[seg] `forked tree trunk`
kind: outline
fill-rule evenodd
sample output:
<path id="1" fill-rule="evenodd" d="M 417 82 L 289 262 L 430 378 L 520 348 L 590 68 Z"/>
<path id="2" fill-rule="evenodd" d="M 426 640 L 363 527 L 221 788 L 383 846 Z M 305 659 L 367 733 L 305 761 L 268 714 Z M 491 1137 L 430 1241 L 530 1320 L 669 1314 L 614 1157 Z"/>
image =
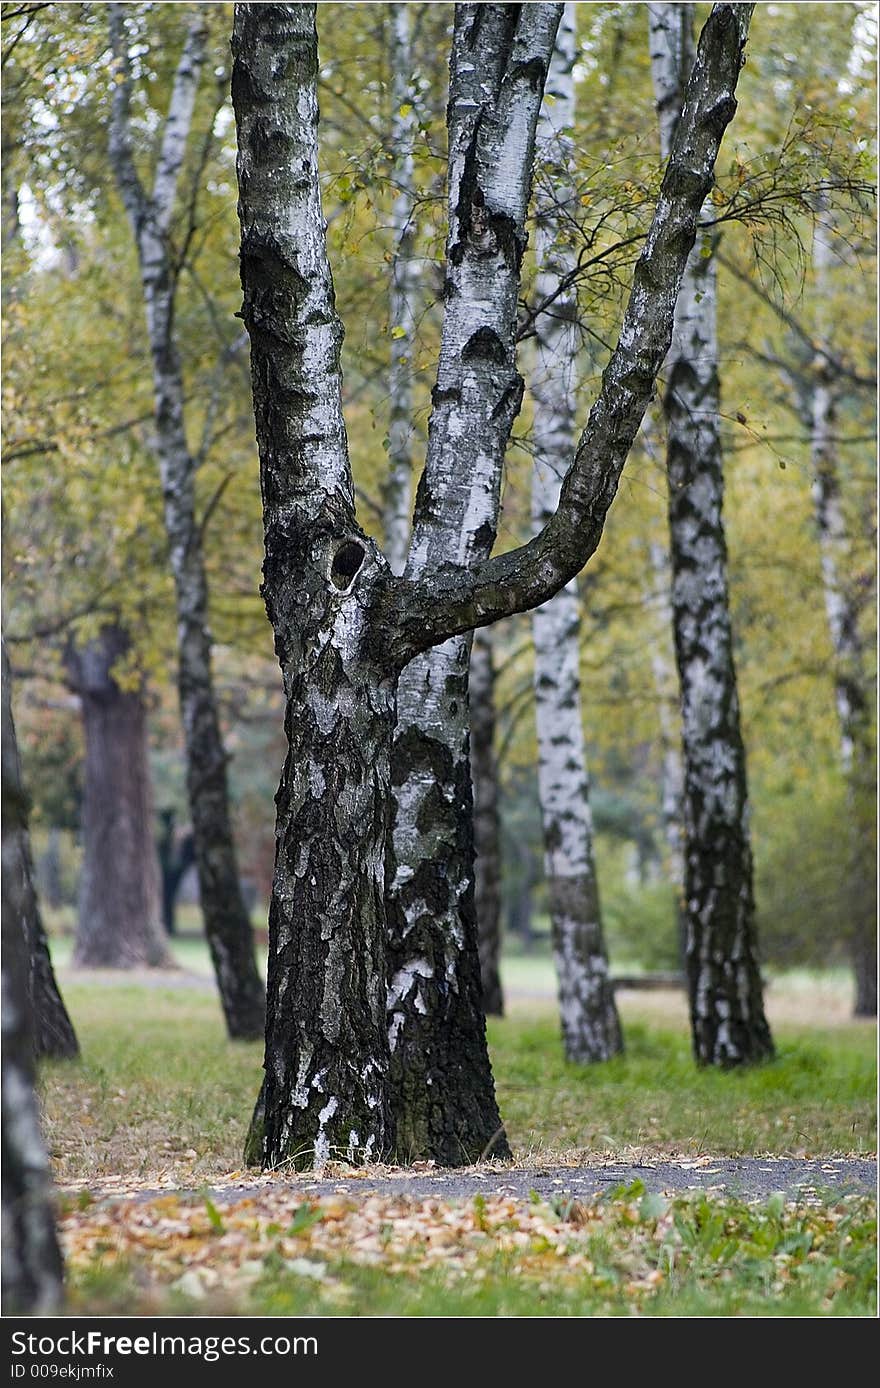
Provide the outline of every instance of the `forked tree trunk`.
<path id="1" fill-rule="evenodd" d="M 406 578 L 418 582 L 446 559 L 467 566 L 488 557 L 495 539 L 504 451 L 523 394 L 515 359 L 516 312 L 538 109 L 561 6 L 548 6 L 457 5 L 450 68 L 448 230 L 444 322 L 424 473 L 418 488 Z M 468 706 L 469 635 L 439 645 L 413 661 L 401 674 L 393 761 L 395 806 L 388 874 L 389 947 L 389 1030 L 398 1150 L 401 1156 L 458 1165 L 509 1151 L 498 1112 L 486 1045 L 474 900 L 474 854 Z"/>
<path id="2" fill-rule="evenodd" d="M 17 741 L 11 706 L 11 677 L 5 642 L 2 647 L 2 769 L 4 832 L 3 850 L 4 890 L 9 909 L 19 909 L 21 914 L 17 924 L 25 941 L 27 964 L 27 991 L 35 1058 L 68 1059 L 80 1054 L 77 1039 L 56 981 L 35 887 L 28 826 L 26 793 L 23 786 Z"/>
<path id="3" fill-rule="evenodd" d="M 227 764 L 213 685 L 206 574 L 195 501 L 195 462 L 189 451 L 185 427 L 183 374 L 174 331 L 176 279 L 168 237 L 181 167 L 185 156 L 199 79 L 205 56 L 204 16 L 197 10 L 190 19 L 187 39 L 177 67 L 152 193 L 148 196 L 140 181 L 133 159 L 129 115 L 131 76 L 120 5 L 110 5 L 110 27 L 118 78 L 114 91 L 110 146 L 111 163 L 129 218 L 138 253 L 153 373 L 156 445 L 163 492 L 164 518 L 175 588 L 178 637 L 178 686 L 185 745 L 187 791 L 191 811 L 201 910 L 228 1031 L 232 1038 L 257 1039 L 264 1032 L 265 992 L 256 964 L 252 924 L 241 893 L 229 804 Z"/>
<path id="4" fill-rule="evenodd" d="M 38 1104 L 34 1090 L 34 1041 L 30 1003 L 27 923 L 32 904 L 23 867 L 22 844 L 27 839 L 27 808 L 19 777 L 11 717 L 7 717 L 8 679 L 4 678 L 2 743 L 2 1184 L 2 1273 L 3 1313 L 51 1315 L 61 1307 L 63 1267 L 52 1207 L 48 1157 L 40 1129 Z"/>
<path id="5" fill-rule="evenodd" d="M 855 982 L 855 1016 L 877 1016 L 877 943 L 874 781 L 875 751 L 872 734 L 871 697 L 859 624 L 859 607 L 847 576 L 852 572 L 852 557 L 843 510 L 834 429 L 836 407 L 834 374 L 830 357 L 819 353 L 814 363 L 810 407 L 812 491 L 819 542 L 826 612 L 834 656 L 834 687 L 840 734 L 840 761 L 847 788 L 849 817 L 846 871 L 849 886 L 850 946 Z M 812 256 L 820 333 L 827 346 L 828 311 L 825 305 L 829 293 L 835 229 L 825 196 L 817 209 Z"/>
<path id="6" fill-rule="evenodd" d="M 107 968 L 164 967 L 171 963 L 162 929 L 158 863 L 155 844 L 152 786 L 149 764 L 146 710 L 140 690 L 122 691 L 113 676 L 113 667 L 129 648 L 128 634 L 117 626 L 103 628 L 101 635 L 79 650 L 71 648 L 66 657 L 68 682 L 80 699 L 85 740 L 82 824 L 83 856 L 73 963 L 79 966 Z"/>
<path id="7" fill-rule="evenodd" d="M 774 1047 L 765 1015 L 757 953 L 745 757 L 740 725 L 728 595 L 725 533 L 722 518 L 723 485 L 716 321 L 716 268 L 710 240 L 692 251 L 679 293 L 672 348 L 667 361 L 666 411 L 673 619 L 682 704 L 684 773 L 686 954 L 693 1046 L 698 1062 L 730 1067 L 772 1056 Z M 684 92 L 693 62 L 692 10 L 690 5 L 649 5 L 651 63 L 661 129 L 662 155 L 668 157 L 683 105 Z"/>
<path id="8" fill-rule="evenodd" d="M 474 803 L 475 876 L 475 905 L 484 1013 L 501 1017 L 504 1011 L 503 994 L 500 973 L 501 920 L 501 843 L 499 809 L 498 765 L 495 750 L 495 681 L 493 643 L 488 628 L 475 633 L 471 653 L 469 680 L 469 699 L 471 723 L 471 767 Z"/>
<path id="9" fill-rule="evenodd" d="M 565 1056 L 580 1064 L 608 1059 L 624 1049 L 604 943 L 595 863 L 580 691 L 580 610 L 574 580 L 532 614 L 539 791 L 554 954 Z M 555 100 L 544 108 L 539 133 L 539 150 L 555 172 L 553 192 L 538 198 L 536 295 L 539 303 L 556 293 L 552 306 L 536 322 L 536 366 L 532 389 L 536 407 L 534 427 L 535 465 L 532 486 L 532 524 L 538 534 L 556 509 L 567 459 L 575 441 L 575 386 L 579 343 L 576 287 L 557 294 L 560 283 L 577 271 L 577 254 L 570 240 L 568 223 L 577 213 L 564 191 L 573 185 L 574 68 L 577 58 L 574 4 L 566 4 L 546 91 Z"/>
<path id="10" fill-rule="evenodd" d="M 277 852 L 270 922 L 269 996 L 262 1132 L 250 1134 L 266 1166 L 309 1164 L 337 1151 L 356 1161 L 411 1145 L 395 1136 L 385 1011 L 383 862 L 390 800 L 394 689 L 400 671 L 428 648 L 545 601 L 574 576 L 595 551 L 624 464 L 670 341 L 675 299 L 724 130 L 731 117 L 752 6 L 716 5 L 705 27 L 685 118 L 634 279 L 616 348 L 551 521 L 529 545 L 465 568 L 440 547 L 432 567 L 421 554 L 418 525 L 412 555 L 423 564 L 423 577 L 395 577 L 373 542 L 357 527 L 341 404 L 340 342 L 320 199 L 317 153 L 317 46 L 313 6 L 238 5 L 235 18 L 233 92 L 239 140 L 238 169 L 245 321 L 250 335 L 266 544 L 263 588 L 284 678 L 289 752 L 278 794 Z M 435 405 L 438 429 L 461 401 L 454 382 L 474 371 L 475 392 L 466 396 L 467 449 L 475 453 L 477 499 L 486 492 L 478 425 L 511 365 L 477 323 L 442 365 Z M 493 253 L 513 230 L 481 186 L 532 155 L 520 138 L 507 158 L 502 144 L 484 168 L 473 150 L 463 161 L 473 173 L 454 199 L 454 247 L 463 231 Z M 466 1149 L 459 1115 L 431 1102 L 430 1054 L 416 1125 L 459 1163 Z M 455 31 L 473 67 L 491 76 L 493 49 L 479 30 L 495 6 L 460 8 Z M 546 62 L 511 66 L 510 87 L 528 110 L 540 96 Z M 446 471 L 422 485 L 422 525 L 434 500 L 447 513 L 439 483 L 456 479 Z M 511 7 L 513 23 L 556 25 L 543 6 Z M 420 1000 L 426 971 L 415 966 L 408 987 L 398 976 L 398 995 Z M 457 1055 L 441 1028 L 453 1008 L 433 1014 L 444 1061 Z M 456 1056 L 469 1081 L 483 1049 Z M 486 1126 L 486 1103 L 462 1116 Z"/>

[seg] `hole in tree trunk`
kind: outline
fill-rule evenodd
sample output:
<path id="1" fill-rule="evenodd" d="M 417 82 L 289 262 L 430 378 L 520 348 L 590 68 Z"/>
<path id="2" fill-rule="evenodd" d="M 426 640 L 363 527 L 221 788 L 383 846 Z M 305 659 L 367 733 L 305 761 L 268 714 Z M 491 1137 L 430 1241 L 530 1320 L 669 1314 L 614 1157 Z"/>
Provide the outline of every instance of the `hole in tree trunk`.
<path id="1" fill-rule="evenodd" d="M 347 589 L 362 565 L 366 552 L 363 546 L 355 541 L 345 541 L 335 553 L 330 572 L 331 580 L 338 589 L 343 590 Z"/>

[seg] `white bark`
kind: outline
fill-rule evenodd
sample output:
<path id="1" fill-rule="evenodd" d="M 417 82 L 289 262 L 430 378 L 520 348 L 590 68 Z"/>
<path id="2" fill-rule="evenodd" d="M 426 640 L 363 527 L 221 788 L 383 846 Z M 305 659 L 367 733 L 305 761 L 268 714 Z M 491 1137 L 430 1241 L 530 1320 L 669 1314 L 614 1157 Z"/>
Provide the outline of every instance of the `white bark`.
<path id="1" fill-rule="evenodd" d="M 684 765 L 686 952 L 694 1049 L 699 1061 L 728 1067 L 772 1055 L 772 1041 L 763 1008 L 762 987 L 757 960 L 745 756 L 741 733 L 727 583 L 726 543 L 722 516 L 723 490 L 716 314 L 716 268 L 712 245 L 703 237 L 692 250 L 682 280 L 667 368 L 666 410 L 673 618 L 681 696 Z M 693 62 L 691 6 L 649 5 L 650 47 L 664 159 L 678 143 L 677 124 L 686 109 L 683 96 Z"/>
<path id="2" fill-rule="evenodd" d="M 566 1058 L 582 1062 L 603 1060 L 622 1049 L 621 1035 L 603 942 L 582 718 L 579 666 L 581 614 L 574 580 L 533 613 L 535 702 L 538 743 L 538 776 L 554 950 Z M 535 465 L 532 487 L 533 532 L 540 533 L 558 505 L 564 467 L 575 440 L 574 409 L 578 351 L 577 294 L 573 286 L 558 296 L 536 323 L 536 360 L 533 380 Z M 545 93 L 555 99 L 543 107 L 538 135 L 540 153 L 552 174 L 538 199 L 536 241 L 538 303 L 548 299 L 576 268 L 577 257 L 565 221 L 577 211 L 565 198 L 574 181 L 572 137 L 575 115 L 574 67 L 576 62 L 575 4 L 565 5 Z"/>
<path id="3" fill-rule="evenodd" d="M 412 378 L 416 323 L 416 302 L 420 279 L 420 266 L 415 254 L 415 194 L 413 148 L 417 130 L 415 106 L 416 97 L 411 88 L 412 61 L 409 34 L 409 7 L 402 3 L 390 5 L 392 94 L 391 146 L 395 157 L 394 175 L 397 191 L 391 214 L 391 232 L 394 245 L 389 319 L 391 360 L 388 471 L 384 509 L 385 552 L 393 572 L 399 575 L 404 571 L 410 535 L 412 456 Z"/>

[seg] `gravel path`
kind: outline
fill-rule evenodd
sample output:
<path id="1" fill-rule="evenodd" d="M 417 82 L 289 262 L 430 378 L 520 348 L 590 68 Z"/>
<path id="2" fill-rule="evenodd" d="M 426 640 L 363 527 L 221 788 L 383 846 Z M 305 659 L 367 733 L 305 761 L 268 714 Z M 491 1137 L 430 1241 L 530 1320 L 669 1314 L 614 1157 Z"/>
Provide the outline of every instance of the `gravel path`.
<path id="1" fill-rule="evenodd" d="M 554 1167 L 389 1172 L 381 1175 L 346 1178 L 336 1173 L 319 1178 L 309 1173 L 286 1180 L 278 1176 L 208 1187 L 213 1203 L 226 1204 L 270 1190 L 286 1189 L 310 1197 L 385 1195 L 422 1199 L 432 1197 L 464 1201 L 478 1195 L 505 1195 L 528 1201 L 534 1192 L 543 1199 L 574 1198 L 587 1199 L 640 1180 L 648 1191 L 662 1193 L 707 1189 L 747 1199 L 764 1199 L 779 1191 L 790 1197 L 815 1193 L 877 1194 L 877 1159 L 701 1158 L 693 1161 L 660 1159 L 646 1163 L 612 1163 L 579 1167 Z M 95 1199 L 134 1199 L 140 1202 L 174 1194 L 183 1199 L 203 1200 L 204 1190 L 90 1188 Z"/>

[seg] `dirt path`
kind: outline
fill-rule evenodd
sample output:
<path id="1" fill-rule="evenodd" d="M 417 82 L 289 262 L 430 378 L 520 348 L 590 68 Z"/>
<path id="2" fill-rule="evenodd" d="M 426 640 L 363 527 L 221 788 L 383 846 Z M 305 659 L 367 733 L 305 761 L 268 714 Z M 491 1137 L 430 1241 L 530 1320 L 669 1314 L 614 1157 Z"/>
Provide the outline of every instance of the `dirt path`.
<path id="1" fill-rule="evenodd" d="M 406 1171 L 348 1177 L 335 1174 L 318 1177 L 311 1173 L 286 1177 L 277 1175 L 226 1182 L 197 1190 L 175 1189 L 89 1188 L 97 1201 L 122 1199 L 144 1201 L 174 1194 L 183 1199 L 203 1200 L 206 1188 L 215 1204 L 230 1204 L 271 1189 L 284 1189 L 313 1198 L 343 1195 L 354 1197 L 376 1194 L 424 1199 L 432 1196 L 454 1201 L 501 1195 L 527 1201 L 536 1193 L 542 1200 L 587 1199 L 639 1180 L 649 1192 L 668 1193 L 704 1189 L 749 1199 L 765 1199 L 778 1191 L 790 1198 L 835 1192 L 842 1194 L 871 1194 L 877 1191 L 877 1164 L 875 1159 L 703 1158 L 692 1160 L 659 1160 L 643 1163 L 612 1163 L 579 1167 L 494 1168 L 423 1172 Z"/>

